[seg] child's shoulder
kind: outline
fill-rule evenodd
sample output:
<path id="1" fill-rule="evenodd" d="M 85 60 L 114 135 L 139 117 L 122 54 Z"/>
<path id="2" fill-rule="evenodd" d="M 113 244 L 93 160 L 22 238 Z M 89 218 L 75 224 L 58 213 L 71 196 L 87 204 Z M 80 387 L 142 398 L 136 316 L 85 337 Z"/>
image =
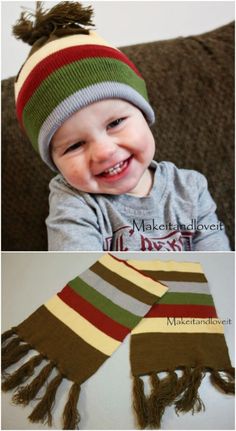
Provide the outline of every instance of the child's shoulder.
<path id="1" fill-rule="evenodd" d="M 97 207 L 97 203 L 96 194 L 92 194 L 85 192 L 79 190 L 70 185 L 66 180 L 61 174 L 57 174 L 50 180 L 49 187 L 50 194 L 49 195 L 49 200 L 54 206 L 61 205 L 71 205 L 75 207 L 79 205 L 80 207 L 89 206 L 93 208 Z"/>
<path id="2" fill-rule="evenodd" d="M 203 185 L 207 184 L 207 182 L 206 178 L 203 174 L 198 171 L 190 169 L 182 168 L 177 167 L 175 164 L 169 161 L 163 161 L 158 163 L 157 163 L 160 174 L 166 177 L 170 181 L 176 183 L 182 183 L 190 186 L 194 184 L 192 183 Z"/>
<path id="3" fill-rule="evenodd" d="M 72 186 L 71 187 L 60 173 L 56 175 L 50 180 L 49 185 L 50 190 L 57 189 L 68 189 L 75 190 Z"/>
<path id="4" fill-rule="evenodd" d="M 58 174 L 52 178 L 49 183 L 50 197 L 56 199 L 60 201 L 64 199 L 68 200 L 69 199 L 84 201 L 84 195 L 87 194 L 76 189 L 69 184 L 61 174 Z"/>

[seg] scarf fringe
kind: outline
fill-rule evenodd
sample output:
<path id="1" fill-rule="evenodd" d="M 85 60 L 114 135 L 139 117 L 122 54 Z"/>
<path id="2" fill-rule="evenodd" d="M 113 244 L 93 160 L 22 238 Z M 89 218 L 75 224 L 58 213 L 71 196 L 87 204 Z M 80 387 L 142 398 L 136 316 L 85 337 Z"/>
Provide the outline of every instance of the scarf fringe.
<path id="1" fill-rule="evenodd" d="M 52 362 L 47 363 L 37 376 L 33 379 L 31 383 L 25 386 L 20 386 L 17 391 L 14 395 L 13 398 L 13 402 L 16 404 L 28 405 L 30 401 L 34 399 L 39 391 L 42 387 L 51 373 L 55 366 L 56 365 Z"/>
<path id="2" fill-rule="evenodd" d="M 224 370 L 227 380 L 224 379 L 219 373 L 219 371 L 213 370 L 210 377 L 212 384 L 222 391 L 227 394 L 235 394 L 235 372 L 234 368 L 229 368 L 231 369 Z"/>
<path id="3" fill-rule="evenodd" d="M 2 389 L 3 391 L 7 391 L 13 389 L 33 375 L 35 367 L 41 363 L 43 359 L 43 357 L 40 353 L 39 355 L 34 356 L 30 359 L 11 375 L 8 376 L 2 384 Z"/>
<path id="4" fill-rule="evenodd" d="M 9 343 L 9 348 L 8 345 L 3 349 L 2 354 L 2 371 L 5 371 L 5 369 L 19 361 L 22 358 L 31 350 L 31 346 L 27 343 L 21 344 L 20 343 L 21 340 L 16 339 Z"/>
<path id="5" fill-rule="evenodd" d="M 176 393 L 178 375 L 174 371 L 170 371 L 164 379 L 160 380 L 157 376 L 151 375 L 151 381 L 153 388 L 150 396 L 148 401 L 149 417 L 149 425 L 158 429 L 160 428 L 162 416 L 163 416 L 165 409 L 175 399 Z"/>
<path id="6" fill-rule="evenodd" d="M 34 373 L 36 368 L 46 357 L 40 353 L 31 357 L 12 374 L 4 372 L 8 367 L 16 363 L 22 358 L 28 354 L 29 350 L 35 349 L 29 344 L 23 342 L 17 334 L 14 327 L 2 335 L 3 344 L 2 349 L 2 368 L 3 378 L 2 387 L 3 391 L 7 391 L 15 389 L 12 399 L 15 404 L 28 405 L 30 401 L 35 399 L 39 391 L 46 383 L 53 369 L 58 366 L 52 361 L 48 362 L 41 370 L 35 378 L 28 384 L 22 387 L 22 383 L 26 382 Z M 58 370 L 58 374 L 48 383 L 44 394 L 29 416 L 29 420 L 34 423 L 41 422 L 52 426 L 52 411 L 55 401 L 57 391 L 64 377 L 64 375 Z M 63 429 L 78 429 L 78 425 L 80 418 L 77 408 L 77 404 L 79 399 L 80 387 L 79 383 L 72 383 L 64 410 L 63 415 Z"/>
<path id="7" fill-rule="evenodd" d="M 12 328 L 6 331 L 2 334 L 1 335 L 1 340 L 2 344 L 9 338 L 13 336 L 11 335 L 16 335 L 16 327 L 12 327 Z"/>
<path id="8" fill-rule="evenodd" d="M 52 425 L 52 409 L 54 405 L 56 393 L 58 388 L 61 383 L 63 379 L 63 375 L 59 372 L 57 376 L 52 379 L 49 383 L 45 393 L 43 397 L 37 405 L 29 416 L 29 420 L 34 423 L 41 422 L 50 426 Z"/>
<path id="9" fill-rule="evenodd" d="M 80 420 L 80 416 L 77 409 L 77 405 L 79 397 L 80 391 L 80 385 L 76 383 L 73 383 L 71 387 L 69 394 L 68 400 L 65 406 L 63 414 L 63 429 L 68 430 L 78 429 L 78 425 Z"/>
<path id="10" fill-rule="evenodd" d="M 19 337 L 14 337 L 14 338 L 8 342 L 7 345 L 5 342 L 5 346 L 2 347 L 2 355 L 6 356 L 7 355 L 8 355 L 19 345 L 21 340 L 20 339 Z"/>
<path id="11" fill-rule="evenodd" d="M 200 398 L 198 391 L 202 380 L 205 375 L 202 368 L 196 366 L 193 370 L 189 377 L 189 381 L 188 381 L 186 389 L 183 394 L 183 395 L 175 404 L 175 410 L 177 415 L 181 412 L 188 412 L 191 410 L 193 414 L 202 410 L 206 410 L 204 404 Z"/>
<path id="12" fill-rule="evenodd" d="M 143 380 L 139 377 L 138 376 L 134 376 L 133 395 L 133 406 L 137 416 L 137 420 L 140 427 L 142 429 L 146 428 L 148 424 L 148 406 L 147 399 L 144 392 L 144 384 Z"/>
<path id="13" fill-rule="evenodd" d="M 168 406 L 174 405 L 176 414 L 192 411 L 192 414 L 205 410 L 205 406 L 199 395 L 198 390 L 207 370 L 205 367 L 197 367 L 193 368 L 187 367 L 181 367 L 183 374 L 179 378 L 174 370 L 168 370 L 166 378 L 160 379 L 157 373 L 150 374 L 151 393 L 147 397 L 144 392 L 144 383 L 140 376 L 134 376 L 133 392 L 134 406 L 140 428 L 143 429 L 149 426 L 158 430 L 161 426 L 161 421 L 166 408 Z M 211 382 L 226 394 L 234 394 L 234 368 L 226 370 L 222 370 L 226 375 L 226 379 L 221 376 L 217 370 L 210 370 L 210 378 Z"/>

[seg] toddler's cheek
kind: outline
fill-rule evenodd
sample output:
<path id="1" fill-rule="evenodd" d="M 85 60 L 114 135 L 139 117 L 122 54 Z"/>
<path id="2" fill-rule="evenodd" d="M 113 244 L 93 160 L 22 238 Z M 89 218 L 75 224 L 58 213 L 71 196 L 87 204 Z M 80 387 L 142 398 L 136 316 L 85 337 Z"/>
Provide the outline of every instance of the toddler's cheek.
<path id="1" fill-rule="evenodd" d="M 145 142 L 145 143 L 142 148 L 142 152 L 143 156 L 144 157 L 148 159 L 151 158 L 152 160 L 155 152 L 155 142 L 153 137 L 151 136 L 146 136 L 146 140 L 142 141 Z M 145 139 L 145 137 L 143 138 Z"/>
<path id="2" fill-rule="evenodd" d="M 67 168 L 66 173 L 65 171 L 64 176 L 69 184 L 77 188 L 84 182 L 85 178 L 85 177 L 82 171 L 76 167 L 71 166 L 70 168 Z"/>

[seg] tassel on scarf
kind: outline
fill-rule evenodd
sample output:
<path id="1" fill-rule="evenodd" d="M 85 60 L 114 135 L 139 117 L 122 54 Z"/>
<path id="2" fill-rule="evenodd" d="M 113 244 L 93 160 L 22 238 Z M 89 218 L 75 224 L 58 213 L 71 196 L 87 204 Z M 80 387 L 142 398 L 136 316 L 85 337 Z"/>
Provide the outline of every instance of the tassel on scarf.
<path id="1" fill-rule="evenodd" d="M 137 376 L 134 377 L 133 388 L 133 403 L 134 409 L 137 415 L 137 417 L 138 423 L 141 429 L 145 428 L 148 424 L 148 412 L 147 399 L 144 392 L 144 384 L 141 378 Z"/>
<path id="2" fill-rule="evenodd" d="M 205 410 L 204 404 L 200 397 L 198 392 L 201 382 L 205 375 L 206 367 L 197 367 L 193 368 L 187 367 L 182 367 L 182 376 L 178 377 L 175 371 L 168 371 L 168 375 L 164 378 L 160 379 L 157 373 L 150 373 L 151 393 L 149 397 L 145 397 L 143 387 L 143 382 L 140 377 L 134 376 L 134 389 L 135 409 L 140 427 L 142 429 L 149 426 L 158 430 L 161 426 L 161 420 L 167 406 L 175 404 L 175 408 L 176 414 L 192 411 L 192 414 Z M 217 370 L 209 370 L 211 383 L 227 394 L 235 394 L 234 380 L 235 370 L 233 368 L 225 370 L 221 370 L 226 374 L 223 378 Z"/>
<path id="3" fill-rule="evenodd" d="M 12 330 L 7 331 L 1 336 L 4 344 L 2 348 L 2 371 L 5 376 L 3 379 L 2 386 L 3 391 L 7 391 L 16 389 L 12 399 L 15 404 L 28 405 L 30 401 L 35 399 L 39 391 L 44 385 L 56 365 L 53 361 L 48 362 L 40 371 L 36 377 L 28 384 L 22 387 L 22 384 L 33 375 L 37 366 L 46 358 L 43 354 L 38 354 L 33 356 L 16 370 L 11 374 L 5 373 L 5 369 L 19 361 L 24 356 L 32 349 L 31 345 L 22 342 L 22 341 L 15 332 L 15 328 L 10 329 Z M 50 427 L 52 424 L 52 409 L 55 401 L 56 393 L 64 377 L 59 371 L 58 373 L 47 385 L 45 393 L 33 410 L 29 417 L 30 422 L 38 422 L 47 423 Z M 67 402 L 64 409 L 63 416 L 63 429 L 77 429 L 80 418 L 77 407 L 80 391 L 80 385 L 76 383 L 72 383 Z"/>
<path id="4" fill-rule="evenodd" d="M 189 412 L 191 409 L 193 414 L 196 412 L 200 412 L 201 410 L 205 410 L 204 404 L 199 396 L 198 391 L 202 380 L 205 375 L 201 367 L 197 367 L 192 370 L 190 377 L 189 383 L 181 398 L 175 403 L 175 410 L 177 414 L 180 412 Z"/>
<path id="5" fill-rule="evenodd" d="M 224 379 L 217 370 L 212 370 L 211 372 L 210 379 L 213 385 L 214 385 L 219 389 L 221 389 L 224 393 L 229 394 L 234 394 L 235 392 L 235 385 L 234 381 L 235 375 L 235 370 L 233 368 L 226 370 L 221 370 L 225 373 L 227 380 Z"/>
<path id="6" fill-rule="evenodd" d="M 17 328 L 13 327 L 12 328 L 6 331 L 2 334 L 1 335 L 1 340 L 2 344 L 9 338 L 13 335 L 15 335 L 15 329 Z"/>
<path id="7" fill-rule="evenodd" d="M 12 344 L 11 345 L 4 354 L 4 350 L 3 349 L 2 356 L 2 371 L 3 371 L 11 365 L 17 362 L 22 358 L 31 350 L 31 346 L 27 343 L 21 344 L 19 344 L 18 339 L 16 343 L 17 344 L 13 343 L 14 340 L 8 344 Z"/>
<path id="8" fill-rule="evenodd" d="M 16 404 L 28 405 L 29 402 L 34 399 L 37 394 L 44 384 L 55 366 L 54 362 L 49 362 L 32 381 L 31 383 L 25 386 L 23 386 L 19 387 L 17 391 L 14 395 L 13 398 L 13 402 Z"/>
<path id="9" fill-rule="evenodd" d="M 151 375 L 151 380 L 153 388 L 150 396 L 148 401 L 149 417 L 149 425 L 158 429 L 160 428 L 162 416 L 163 416 L 165 409 L 174 400 L 176 396 L 177 383 L 178 375 L 173 371 L 169 371 L 167 376 L 161 380 L 154 374 Z"/>
<path id="10" fill-rule="evenodd" d="M 6 344 L 2 347 L 2 355 L 4 356 L 8 355 L 19 345 L 21 341 L 19 337 L 15 337 Z"/>
<path id="11" fill-rule="evenodd" d="M 44 357 L 40 354 L 35 356 L 34 356 L 30 359 L 11 375 L 8 376 L 2 384 L 2 389 L 3 391 L 7 391 L 13 389 L 26 380 L 33 374 L 35 367 L 39 365 L 42 361 Z"/>
<path id="12" fill-rule="evenodd" d="M 80 418 L 77 408 L 78 398 L 79 400 L 80 389 L 80 385 L 76 383 L 73 383 L 71 387 L 69 394 L 68 400 L 65 406 L 63 414 L 63 429 L 66 430 L 77 429 Z"/>
<path id="13" fill-rule="evenodd" d="M 52 424 L 52 413 L 51 413 L 54 403 L 57 390 L 63 379 L 63 375 L 59 372 L 57 376 L 52 379 L 49 384 L 43 397 L 37 405 L 29 416 L 29 420 L 34 423 L 35 422 L 40 422 L 44 423 L 46 422 L 50 427 Z"/>

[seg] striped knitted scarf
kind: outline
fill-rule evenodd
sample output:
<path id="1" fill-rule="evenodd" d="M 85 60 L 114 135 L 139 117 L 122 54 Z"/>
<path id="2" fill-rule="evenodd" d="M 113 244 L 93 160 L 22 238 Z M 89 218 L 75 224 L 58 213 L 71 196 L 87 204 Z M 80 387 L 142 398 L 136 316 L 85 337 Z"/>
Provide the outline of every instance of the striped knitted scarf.
<path id="1" fill-rule="evenodd" d="M 231 365 L 222 325 L 217 317 L 213 300 L 200 264 L 190 263 L 151 261 L 122 261 L 111 255 L 105 255 L 87 270 L 71 281 L 56 295 L 39 308 L 18 326 L 9 330 L 2 335 L 2 366 L 3 376 L 2 389 L 6 391 L 14 389 L 13 400 L 16 404 L 28 405 L 32 400 L 38 399 L 28 419 L 32 422 L 46 422 L 52 426 L 52 410 L 57 390 L 64 378 L 72 382 L 63 414 L 63 429 L 76 429 L 79 422 L 77 407 L 81 384 L 94 374 L 121 344 L 128 333 L 132 332 L 130 361 L 133 378 L 133 405 L 140 428 L 151 427 L 160 428 L 161 420 L 166 407 L 173 404 L 177 413 L 190 411 L 195 412 L 202 410 L 204 405 L 198 394 L 198 389 L 205 374 L 209 370 L 211 382 L 222 391 L 226 393 L 234 393 L 234 371 Z M 142 376 L 150 375 L 150 392 L 146 394 Z M 40 400 L 37 394 L 45 385 L 45 390 Z"/>

